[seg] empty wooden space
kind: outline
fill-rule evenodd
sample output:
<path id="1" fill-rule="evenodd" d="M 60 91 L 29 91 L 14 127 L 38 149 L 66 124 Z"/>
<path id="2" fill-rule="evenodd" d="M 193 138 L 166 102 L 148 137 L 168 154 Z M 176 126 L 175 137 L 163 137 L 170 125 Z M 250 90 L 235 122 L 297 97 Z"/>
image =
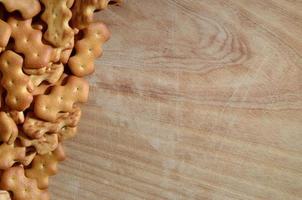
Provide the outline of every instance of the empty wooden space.
<path id="1" fill-rule="evenodd" d="M 162 200 L 302 200 L 302 11 L 302 1 L 295 0 L 129 0 L 121 7 L 116 7 L 98 14 L 97 18 L 107 23 L 112 32 L 112 39 L 105 45 L 103 58 L 98 60 L 96 73 L 90 77 L 91 90 L 89 103 L 85 107 L 78 135 L 74 140 L 65 143 L 68 159 L 60 165 L 60 174 L 52 179 L 51 190 L 54 200 Z"/>

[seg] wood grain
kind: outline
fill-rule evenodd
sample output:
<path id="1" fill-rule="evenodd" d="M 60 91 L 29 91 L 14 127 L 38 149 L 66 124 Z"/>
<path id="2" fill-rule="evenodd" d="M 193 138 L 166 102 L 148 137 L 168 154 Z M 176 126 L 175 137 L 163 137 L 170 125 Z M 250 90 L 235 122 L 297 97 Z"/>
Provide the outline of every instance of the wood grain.
<path id="1" fill-rule="evenodd" d="M 65 144 L 69 158 L 60 167 L 61 173 L 53 179 L 51 189 L 53 199 L 64 200 L 98 200 L 103 199 L 126 200 L 157 200 L 161 199 L 178 200 L 302 200 L 302 11 L 302 1 L 296 0 L 154 0 L 129 0 L 121 7 L 99 13 L 98 18 L 108 24 L 112 32 L 112 38 L 105 47 L 103 58 L 97 61 L 97 72 L 90 78 L 91 88 L 90 101 L 84 108 L 84 114 L 77 138 Z"/>

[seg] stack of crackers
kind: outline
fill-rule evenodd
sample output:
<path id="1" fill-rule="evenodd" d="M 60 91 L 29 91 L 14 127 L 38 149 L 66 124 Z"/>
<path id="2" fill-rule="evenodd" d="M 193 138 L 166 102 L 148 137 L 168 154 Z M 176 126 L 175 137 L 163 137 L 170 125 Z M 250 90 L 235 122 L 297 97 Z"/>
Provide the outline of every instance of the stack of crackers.
<path id="1" fill-rule="evenodd" d="M 0 0 L 0 111 L 0 200 L 42 200 L 49 199 L 48 189 L 49 183 L 49 177 L 56 174 L 58 162 L 65 160 L 65 154 L 61 142 L 74 136 L 81 116 L 81 110 L 78 103 L 86 103 L 88 96 L 89 86 L 84 77 L 93 73 L 95 69 L 94 60 L 102 55 L 102 46 L 109 38 L 110 34 L 104 23 L 93 21 L 93 13 L 104 9 L 110 4 L 119 4 L 121 0 Z"/>

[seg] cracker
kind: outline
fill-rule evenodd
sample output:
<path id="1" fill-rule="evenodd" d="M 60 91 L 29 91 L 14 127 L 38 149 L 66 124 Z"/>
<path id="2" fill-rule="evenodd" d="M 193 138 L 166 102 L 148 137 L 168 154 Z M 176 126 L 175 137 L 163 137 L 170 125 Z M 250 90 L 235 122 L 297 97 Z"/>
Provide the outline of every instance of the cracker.
<path id="1" fill-rule="evenodd" d="M 33 99 L 31 92 L 32 92 L 33 88 L 32 84 L 28 76 L 23 73 L 22 69 L 23 61 L 22 57 L 12 51 L 8 50 L 1 54 L 0 59 L 0 70 L 2 74 L 1 84 L 6 89 L 7 93 L 5 100 L 6 104 L 13 110 L 22 111 L 29 107 Z"/>
<path id="2" fill-rule="evenodd" d="M 56 149 L 58 145 L 58 135 L 56 134 L 50 134 L 52 135 L 46 134 L 44 135 L 38 139 L 32 139 L 27 137 L 24 133 L 20 133 L 18 136 L 19 139 L 22 146 L 27 147 L 34 147 L 37 153 L 37 154 L 42 155 L 46 154 Z"/>
<path id="3" fill-rule="evenodd" d="M 18 128 L 14 121 L 8 114 L 4 112 L 0 112 L 0 141 L 3 142 L 10 144 L 11 144 L 14 142 L 17 137 L 18 133 Z"/>
<path id="4" fill-rule="evenodd" d="M 11 35 L 12 30 L 11 29 L 10 25 L 5 22 L 4 21 L 0 19 L 0 53 L 4 50 L 8 43 Z"/>
<path id="5" fill-rule="evenodd" d="M 28 178 L 35 179 L 37 182 L 38 188 L 43 189 L 44 189 L 48 188 L 49 182 L 49 177 L 54 175 L 57 174 L 58 170 L 58 162 L 62 161 L 66 158 L 62 145 L 59 145 L 56 150 L 55 150 L 44 155 L 37 155 L 34 159 L 31 168 L 25 170 L 25 174 Z"/>
<path id="6" fill-rule="evenodd" d="M 66 134 L 66 129 L 74 127 L 76 127 L 79 122 L 81 115 L 81 110 L 80 108 L 76 106 L 71 112 L 65 113 L 59 113 L 59 117 L 58 118 L 55 122 L 48 122 L 40 119 L 36 117 L 34 113 L 27 113 L 27 115 L 25 121 L 23 125 L 23 130 L 25 134 L 31 138 L 40 138 L 45 134 L 51 134 L 55 133 L 59 134 L 62 138 L 65 132 Z"/>
<path id="7" fill-rule="evenodd" d="M 36 180 L 31 179 L 26 177 L 25 175 L 24 168 L 21 166 L 15 166 L 3 172 L 1 176 L 0 188 L 12 192 L 15 200 L 49 200 L 49 195 L 47 190 L 41 190 L 38 188 Z"/>
<path id="8" fill-rule="evenodd" d="M 73 76 L 69 76 L 65 85 L 61 86 L 54 86 L 51 90 L 50 94 L 44 95 L 38 95 L 35 102 L 34 107 L 34 111 L 35 115 L 41 119 L 52 122 L 54 122 L 59 118 L 59 113 L 64 112 L 70 112 L 74 109 L 74 104 L 78 102 L 82 103 L 86 102 L 88 98 L 89 88 L 88 82 L 84 79 Z"/>
<path id="9" fill-rule="evenodd" d="M 123 2 L 120 0 L 75 0 L 75 2 L 72 8 L 72 12 L 73 14 L 71 22 L 72 22 L 73 27 L 75 27 L 79 29 L 82 29 L 86 27 L 91 23 L 93 22 L 93 15 L 95 11 L 103 10 L 107 8 L 108 4 L 115 4 Z"/>
<path id="10" fill-rule="evenodd" d="M 59 80 L 54 84 L 44 83 L 42 82 L 39 86 L 34 88 L 33 93 L 34 96 L 45 94 L 45 92 L 51 88 L 56 85 L 58 86 L 62 85 L 62 83 L 68 76 L 67 74 L 63 73 Z"/>
<path id="11" fill-rule="evenodd" d="M 72 29 L 69 25 L 69 22 L 72 16 L 72 13 L 69 6 L 70 6 L 70 2 L 67 1 L 69 0 L 41 0 L 45 7 L 45 9 L 41 17 L 43 21 L 47 24 L 47 29 L 43 36 L 45 40 L 46 40 L 56 47 L 59 47 L 72 48 L 73 44 L 74 37 L 74 33 Z"/>
<path id="12" fill-rule="evenodd" d="M 58 138 L 61 143 L 63 141 L 69 139 L 75 136 L 77 132 L 77 127 L 75 126 L 76 127 L 72 127 L 66 126 L 68 127 L 63 127 L 61 131 L 59 132 L 58 133 Z"/>
<path id="13" fill-rule="evenodd" d="M 102 45 L 109 39 L 110 35 L 110 33 L 106 26 L 102 23 L 98 22 L 90 24 L 85 30 L 84 28 L 84 36 L 82 40 L 77 41 L 75 45 L 76 53 L 74 56 L 72 56 L 68 62 L 68 65 L 71 70 L 73 74 L 80 77 L 88 75 L 94 72 L 95 68 L 94 63 L 95 59 L 101 56 L 102 54 Z"/>
<path id="14" fill-rule="evenodd" d="M 15 40 L 14 47 L 15 51 L 23 54 L 25 58 L 24 61 L 24 68 L 41 68 L 47 66 L 52 61 L 53 49 L 51 46 L 47 45 L 42 42 L 42 34 L 41 30 L 33 29 L 31 23 L 32 23 L 32 19 L 25 20 L 21 20 L 14 17 L 9 17 L 8 22 L 12 29 L 12 36 Z"/>
<path id="15" fill-rule="evenodd" d="M 0 168 L 1 170 L 5 170 L 11 167 L 16 163 L 21 163 L 25 165 L 29 165 L 34 157 L 35 156 L 35 152 L 31 153 L 28 156 L 26 153 L 26 148 L 24 147 L 17 147 L 15 143 L 11 144 L 3 143 L 0 146 Z"/>
<path id="16" fill-rule="evenodd" d="M 40 85 L 43 81 L 45 81 L 51 84 L 55 84 L 60 78 L 63 73 L 64 69 L 64 65 L 60 63 L 61 64 L 53 64 L 53 63 L 45 67 L 38 69 L 34 69 L 24 70 L 26 73 L 30 75 L 30 77 L 29 75 L 31 81 L 35 87 Z"/>
<path id="17" fill-rule="evenodd" d="M 29 19 L 34 17 L 35 16 L 40 12 L 41 8 L 40 4 L 38 0 L 0 0 L 0 1 L 4 6 L 8 12 L 10 12 L 19 11 L 24 19 Z"/>

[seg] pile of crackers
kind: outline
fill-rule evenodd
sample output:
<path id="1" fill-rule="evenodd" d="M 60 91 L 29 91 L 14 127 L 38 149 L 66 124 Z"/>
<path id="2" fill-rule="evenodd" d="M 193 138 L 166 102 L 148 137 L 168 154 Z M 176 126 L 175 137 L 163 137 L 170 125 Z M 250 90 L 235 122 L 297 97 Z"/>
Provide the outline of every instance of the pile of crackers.
<path id="1" fill-rule="evenodd" d="M 110 33 L 104 24 L 93 20 L 93 12 L 104 10 L 110 4 L 120 4 L 122 0 L 0 0 L 0 144 L 0 200 L 12 199 L 17 200 L 42 200 L 49 199 L 48 189 L 49 183 L 49 177 L 57 173 L 57 164 L 65 159 L 65 155 L 62 145 L 63 141 L 74 136 L 81 116 L 81 110 L 78 104 L 87 102 L 89 88 L 88 82 L 83 78 L 95 71 L 94 60 L 102 55 L 102 45 L 109 39 Z"/>

